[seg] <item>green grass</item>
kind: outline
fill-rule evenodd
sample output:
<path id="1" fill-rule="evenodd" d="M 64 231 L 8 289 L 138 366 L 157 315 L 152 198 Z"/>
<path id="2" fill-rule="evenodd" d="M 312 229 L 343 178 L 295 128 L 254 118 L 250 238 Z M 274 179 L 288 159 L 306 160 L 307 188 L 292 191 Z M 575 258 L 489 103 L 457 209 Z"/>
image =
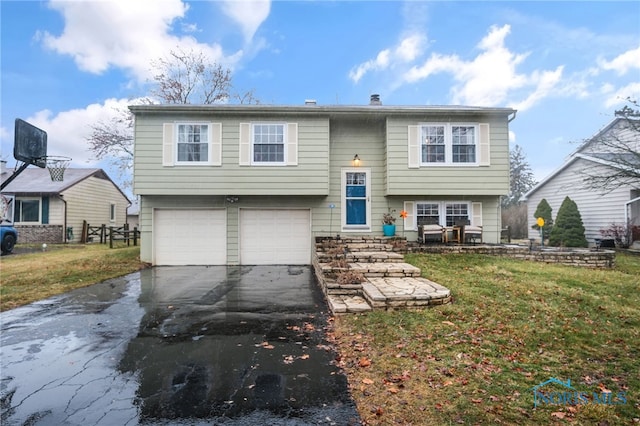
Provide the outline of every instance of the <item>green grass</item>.
<path id="1" fill-rule="evenodd" d="M 451 289 L 454 299 L 453 304 L 420 311 L 377 312 L 337 317 L 335 324 L 336 343 L 361 415 L 368 424 L 542 424 L 570 421 L 574 424 L 631 424 L 640 413 L 640 258 L 622 254 L 617 255 L 617 266 L 611 270 L 595 270 L 514 260 L 490 256 L 449 254 L 445 255 L 407 255 L 407 261 L 421 268 L 422 275 Z M 592 395 L 603 387 L 614 392 L 626 392 L 627 403 L 616 405 L 542 405 L 535 409 L 531 388 L 551 377 L 572 381 L 574 388 Z M 372 363 L 362 367 L 362 358 Z M 552 387 L 546 391 L 561 391 Z"/>
<path id="2" fill-rule="evenodd" d="M 50 245 L 46 252 L 38 251 L 27 254 L 4 256 L 0 259 L 0 311 L 4 311 L 77 288 L 91 285 L 104 280 L 125 275 L 147 266 L 139 260 L 139 247 L 125 247 L 109 249 L 107 245 L 91 244 L 93 245 Z"/>

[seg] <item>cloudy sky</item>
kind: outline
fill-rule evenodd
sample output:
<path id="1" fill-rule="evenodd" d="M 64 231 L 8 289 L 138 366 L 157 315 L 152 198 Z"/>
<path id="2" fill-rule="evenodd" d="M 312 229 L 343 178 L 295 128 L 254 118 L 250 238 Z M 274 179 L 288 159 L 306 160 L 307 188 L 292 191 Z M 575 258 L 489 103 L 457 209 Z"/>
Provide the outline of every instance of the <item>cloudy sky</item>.
<path id="1" fill-rule="evenodd" d="M 47 131 L 49 153 L 70 156 L 77 167 L 108 166 L 94 161 L 85 143 L 92 124 L 108 118 L 116 109 L 149 92 L 150 64 L 175 49 L 200 50 L 233 72 L 234 86 L 240 91 L 253 90 L 261 103 L 291 105 L 314 99 L 320 104 L 367 104 L 371 93 L 379 93 L 384 105 L 461 105 L 511 107 L 519 111 L 511 126 L 511 143 L 521 145 L 538 180 L 555 170 L 583 139 L 588 138 L 611 121 L 614 110 L 622 107 L 627 96 L 640 100 L 640 1 L 572 2 L 326 1 L 189 1 L 173 0 L 1 1 L 0 5 L 1 51 L 1 157 L 13 167 L 13 121 L 19 117 Z M 116 171 L 109 174 L 118 181 Z"/>

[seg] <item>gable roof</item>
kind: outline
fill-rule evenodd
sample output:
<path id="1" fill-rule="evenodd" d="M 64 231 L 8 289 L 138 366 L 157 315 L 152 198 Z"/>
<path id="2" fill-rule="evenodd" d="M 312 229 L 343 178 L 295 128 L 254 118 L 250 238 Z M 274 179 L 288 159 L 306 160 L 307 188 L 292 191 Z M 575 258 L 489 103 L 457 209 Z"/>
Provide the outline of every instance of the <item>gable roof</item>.
<path id="1" fill-rule="evenodd" d="M 620 117 L 616 117 L 608 124 L 600 130 L 593 136 L 584 142 L 570 154 L 562 165 L 540 181 L 540 182 L 522 196 L 521 200 L 525 201 L 534 193 L 540 189 L 553 178 L 567 168 L 577 160 L 582 159 L 611 167 L 620 168 L 624 168 L 624 164 L 634 164 L 639 158 L 629 153 L 610 153 L 606 152 L 596 153 L 598 152 L 583 153 L 584 150 L 592 143 L 602 137 L 613 129 L 622 121 L 626 119 Z M 623 160 L 618 163 L 619 158 Z"/>
<path id="2" fill-rule="evenodd" d="M 97 168 L 67 168 L 64 173 L 64 181 L 52 181 L 49 171 L 45 168 L 33 167 L 30 166 L 20 173 L 3 191 L 3 193 L 20 194 L 36 194 L 40 195 L 44 194 L 57 195 L 86 179 L 92 177 L 106 180 L 112 183 L 129 203 L 131 202 L 118 186 L 109 177 L 103 169 Z M 13 174 L 14 169 L 9 168 L 1 176 L 1 182 L 7 179 Z"/>

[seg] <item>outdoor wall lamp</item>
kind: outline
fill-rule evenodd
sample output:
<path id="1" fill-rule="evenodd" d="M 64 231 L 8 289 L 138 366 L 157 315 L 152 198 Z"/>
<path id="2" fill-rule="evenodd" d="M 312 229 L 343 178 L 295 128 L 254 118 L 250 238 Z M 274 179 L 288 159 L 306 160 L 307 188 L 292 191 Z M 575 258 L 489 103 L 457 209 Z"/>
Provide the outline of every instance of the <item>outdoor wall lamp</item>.
<path id="1" fill-rule="evenodd" d="M 359 154 L 355 154 L 354 158 L 353 159 L 353 164 L 355 167 L 359 167 L 360 165 L 360 159 L 358 155 Z"/>
<path id="2" fill-rule="evenodd" d="M 239 198 L 236 196 L 227 196 L 226 199 L 226 201 L 232 204 L 238 202 Z"/>

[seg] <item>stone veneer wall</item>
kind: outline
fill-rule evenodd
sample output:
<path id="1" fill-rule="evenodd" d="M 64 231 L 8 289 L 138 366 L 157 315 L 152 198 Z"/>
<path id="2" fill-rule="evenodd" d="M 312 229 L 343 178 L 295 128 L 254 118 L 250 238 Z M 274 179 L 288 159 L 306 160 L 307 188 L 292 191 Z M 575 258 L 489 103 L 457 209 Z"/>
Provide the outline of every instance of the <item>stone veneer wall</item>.
<path id="1" fill-rule="evenodd" d="M 18 233 L 18 244 L 41 243 L 58 244 L 63 243 L 63 225 L 17 225 L 14 226 Z"/>
<path id="2" fill-rule="evenodd" d="M 490 246 L 480 245 L 478 246 L 413 246 L 409 248 L 409 252 L 420 253 L 470 253 L 502 256 L 517 259 L 527 260 L 548 263 L 554 263 L 572 266 L 594 268 L 613 268 L 615 265 L 615 251 L 609 250 L 567 249 L 563 250 L 555 249 L 534 249 L 530 251 L 528 247 L 514 246 Z"/>

